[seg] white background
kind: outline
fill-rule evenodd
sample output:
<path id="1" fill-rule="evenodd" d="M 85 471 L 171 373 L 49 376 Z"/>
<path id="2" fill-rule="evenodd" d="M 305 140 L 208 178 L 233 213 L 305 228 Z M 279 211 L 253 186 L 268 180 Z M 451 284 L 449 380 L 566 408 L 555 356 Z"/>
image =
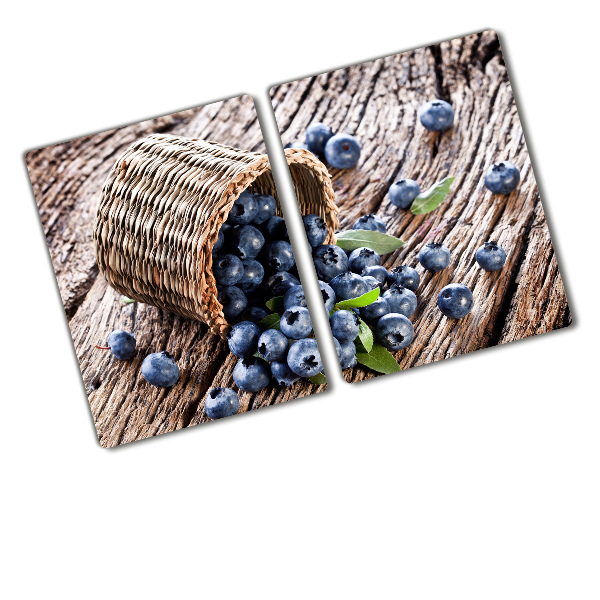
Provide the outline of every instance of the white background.
<path id="1" fill-rule="evenodd" d="M 127 598 L 294 599 L 595 599 L 599 597 L 600 532 L 598 364 L 598 140 L 597 15 L 587 12 L 590 3 L 572 1 L 559 9 L 527 2 L 428 2 L 354 2 L 190 3 L 13 3 L 3 8 L 1 188 L 2 324 L 2 547 L 0 589 L 4 598 L 117 599 Z M 270 85 L 489 28 L 499 32 L 574 318 L 568 329 L 359 385 L 344 385 L 338 376 L 327 394 L 109 450 L 99 447 L 24 162 L 24 151 L 246 92 L 255 96 L 269 147 L 278 143 L 266 93 Z"/>

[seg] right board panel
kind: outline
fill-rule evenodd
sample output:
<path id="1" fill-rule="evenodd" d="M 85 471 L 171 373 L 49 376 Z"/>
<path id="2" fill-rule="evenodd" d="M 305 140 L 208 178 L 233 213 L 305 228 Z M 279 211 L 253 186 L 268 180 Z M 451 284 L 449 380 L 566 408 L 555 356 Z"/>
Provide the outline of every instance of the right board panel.
<path id="1" fill-rule="evenodd" d="M 571 316 L 497 34 L 493 30 L 479 33 L 272 87 L 271 98 L 284 147 L 311 150 L 327 167 L 332 179 L 339 220 L 337 247 L 312 249 L 318 278 L 333 288 L 338 304 L 329 317 L 334 336 L 341 342 L 345 380 L 355 382 L 569 326 Z M 315 237 L 315 223 L 306 222 L 308 238 Z"/>

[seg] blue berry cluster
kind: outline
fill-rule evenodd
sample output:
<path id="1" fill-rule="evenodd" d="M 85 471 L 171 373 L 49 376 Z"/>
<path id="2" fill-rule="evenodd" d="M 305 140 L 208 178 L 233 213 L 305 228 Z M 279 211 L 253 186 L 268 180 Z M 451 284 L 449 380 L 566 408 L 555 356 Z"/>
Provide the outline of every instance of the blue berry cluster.
<path id="1" fill-rule="evenodd" d="M 262 331 L 258 324 L 248 321 L 241 321 L 234 325 L 227 336 L 230 351 L 240 359 L 233 370 L 233 380 L 238 388 L 247 392 L 257 392 L 267 387 L 273 376 L 279 385 L 289 386 L 303 377 L 309 378 L 321 373 L 323 366 L 316 340 L 312 337 L 313 327 L 301 287 L 297 285 L 290 288 L 284 297 L 285 309 L 279 321 L 279 329 L 267 329 Z"/>
<path id="2" fill-rule="evenodd" d="M 239 359 L 233 371 L 234 384 L 242 391 L 257 392 L 266 387 L 273 377 L 279 385 L 290 386 L 302 377 L 309 378 L 322 373 L 323 367 L 304 293 L 297 276 L 293 255 L 283 220 L 273 214 L 266 221 L 230 224 L 231 216 L 223 226 L 225 230 L 223 242 L 214 255 L 213 273 L 220 289 L 219 300 L 243 294 L 247 305 L 239 309 L 223 303 L 225 317 L 234 324 L 227 336 L 229 349 Z M 325 221 L 317 215 L 306 215 L 303 220 L 307 237 L 314 250 L 332 248 L 337 257 L 339 252 L 347 261 L 346 254 L 336 246 L 324 246 L 328 233 Z M 266 301 L 281 296 L 282 312 L 276 328 L 265 329 L 262 322 L 269 313 L 266 309 Z M 320 284 L 324 302 L 328 310 L 333 310 L 336 299 L 331 287 L 321 280 Z M 252 242 L 242 248 L 236 244 L 241 235 L 235 232 L 245 227 L 253 227 L 257 233 L 252 233 Z M 236 219 L 240 212 L 252 212 L 252 203 L 247 196 L 240 201 L 246 204 L 243 211 L 234 208 Z M 253 260 L 252 271 L 262 272 L 255 276 L 247 276 L 248 268 L 243 262 Z M 251 255 L 243 259 L 239 256 L 248 246 L 252 246 Z M 245 281 L 250 287 L 241 287 Z"/>
<path id="3" fill-rule="evenodd" d="M 330 127 L 320 122 L 315 122 L 306 129 L 305 143 L 297 142 L 286 144 L 285 148 L 303 148 L 310 151 L 321 160 L 324 160 L 331 166 L 338 169 L 349 169 L 355 166 L 358 162 L 361 152 L 361 145 L 354 136 L 343 133 L 334 134 Z"/>
<path id="4" fill-rule="evenodd" d="M 406 265 L 393 268 L 389 272 L 381 264 L 381 256 L 369 247 L 361 247 L 351 251 L 348 257 L 342 250 L 341 259 L 335 275 L 328 280 L 337 302 L 357 298 L 376 288 L 380 288 L 380 296 L 368 305 L 347 310 L 337 310 L 330 315 L 330 326 L 335 340 L 339 343 L 338 354 L 342 368 L 348 368 L 356 365 L 356 347 L 354 343 L 359 333 L 361 319 L 372 328 L 376 341 L 388 350 L 395 351 L 405 348 L 412 342 L 414 335 L 413 327 L 409 319 L 416 309 L 418 302 L 415 292 L 419 284 L 419 276 L 416 270 Z M 325 265 L 328 255 L 318 254 L 313 257 L 318 274 L 332 269 L 332 265 Z M 366 220 L 362 217 L 357 223 L 360 229 L 361 219 L 367 226 L 373 225 L 372 229 L 379 230 L 374 223 L 375 215 L 369 215 Z"/>
<path id="5" fill-rule="evenodd" d="M 276 215 L 277 202 L 271 195 L 253 193 L 245 189 L 234 203 L 213 247 L 213 264 L 212 271 L 216 281 L 219 301 L 223 307 L 223 314 L 229 323 L 244 321 L 258 322 L 268 314 L 264 306 L 265 301 L 275 296 L 283 294 L 289 287 L 299 284 L 292 247 L 289 242 L 288 232 L 283 218 Z"/>

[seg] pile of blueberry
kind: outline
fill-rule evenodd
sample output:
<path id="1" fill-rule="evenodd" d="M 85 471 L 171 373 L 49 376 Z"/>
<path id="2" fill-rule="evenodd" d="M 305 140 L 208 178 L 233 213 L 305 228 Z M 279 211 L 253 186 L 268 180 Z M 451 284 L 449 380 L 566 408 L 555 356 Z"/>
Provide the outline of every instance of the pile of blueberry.
<path id="1" fill-rule="evenodd" d="M 408 347 L 414 336 L 414 329 L 409 319 L 416 309 L 418 303 L 416 292 L 420 282 L 419 272 L 407 265 L 397 266 L 388 271 L 382 265 L 380 255 L 369 247 L 356 248 L 348 254 L 337 246 L 320 245 L 313 248 L 313 261 L 322 286 L 328 285 L 335 295 L 334 302 L 359 297 L 376 288 L 380 287 L 380 296 L 372 303 L 357 309 L 336 311 L 330 315 L 330 325 L 334 337 L 342 344 L 354 341 L 359 331 L 359 318 L 372 327 L 377 342 L 389 350 L 395 351 Z M 473 295 L 465 285 L 453 283 L 444 287 L 438 294 L 438 307 L 446 317 L 458 319 L 469 313 L 473 305 Z M 424 269 L 438 273 L 450 264 L 450 250 L 442 243 L 431 243 L 424 246 L 419 253 L 419 261 Z M 490 271 L 501 269 L 506 261 L 506 252 L 495 242 L 487 242 L 476 252 L 476 260 L 483 269 Z M 386 233 L 385 223 L 373 214 L 358 218 L 352 229 L 365 229 Z M 346 363 L 342 361 L 342 367 L 353 366 L 352 359 Z M 310 228 L 305 224 L 308 233 Z"/>
<path id="2" fill-rule="evenodd" d="M 355 166 L 360 158 L 361 146 L 354 136 L 343 133 L 335 135 L 330 127 L 320 122 L 316 122 L 307 127 L 306 134 L 305 143 L 299 142 L 294 142 L 286 145 L 285 148 L 302 148 L 307 149 L 320 159 L 324 159 L 331 166 L 338 169 L 349 169 Z"/>
<path id="3" fill-rule="evenodd" d="M 257 322 L 269 314 L 264 308 L 265 300 L 283 294 L 290 286 L 299 284 L 292 247 L 289 242 L 288 232 L 283 218 L 275 215 L 277 205 L 274 197 L 264 194 L 254 194 L 246 189 L 234 203 L 226 221 L 221 227 L 213 251 L 213 264 L 212 271 L 216 281 L 219 301 L 223 307 L 224 316 L 229 323 L 244 321 Z"/>
<path id="4" fill-rule="evenodd" d="M 321 373 L 323 367 L 316 340 L 311 336 L 313 330 L 308 308 L 300 305 L 293 305 L 283 311 L 279 324 L 279 329 L 272 328 L 262 331 L 258 324 L 246 320 L 234 325 L 228 335 L 229 350 L 240 359 L 233 370 L 233 378 L 235 383 L 242 391 L 257 392 L 266 387 L 273 376 L 280 385 L 290 386 L 302 377 L 309 378 Z"/>

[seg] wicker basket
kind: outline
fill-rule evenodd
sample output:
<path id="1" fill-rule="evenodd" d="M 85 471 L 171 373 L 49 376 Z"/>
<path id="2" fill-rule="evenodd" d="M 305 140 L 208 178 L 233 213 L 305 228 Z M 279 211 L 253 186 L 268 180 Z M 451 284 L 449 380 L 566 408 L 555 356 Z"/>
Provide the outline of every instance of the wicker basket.
<path id="1" fill-rule="evenodd" d="M 234 202 L 244 189 L 273 195 L 281 212 L 267 156 L 240 150 L 212 142 L 156 134 L 137 141 L 117 160 L 103 187 L 94 225 L 94 252 L 100 271 L 112 287 L 126 296 L 207 324 L 213 333 L 223 336 L 229 327 L 217 298 L 216 284 L 212 272 L 212 248 Z M 285 151 L 302 214 L 317 214 L 325 219 L 330 233 L 327 243 L 333 243 L 338 223 L 333 191 L 327 169 L 309 152 L 299 148 Z"/>

